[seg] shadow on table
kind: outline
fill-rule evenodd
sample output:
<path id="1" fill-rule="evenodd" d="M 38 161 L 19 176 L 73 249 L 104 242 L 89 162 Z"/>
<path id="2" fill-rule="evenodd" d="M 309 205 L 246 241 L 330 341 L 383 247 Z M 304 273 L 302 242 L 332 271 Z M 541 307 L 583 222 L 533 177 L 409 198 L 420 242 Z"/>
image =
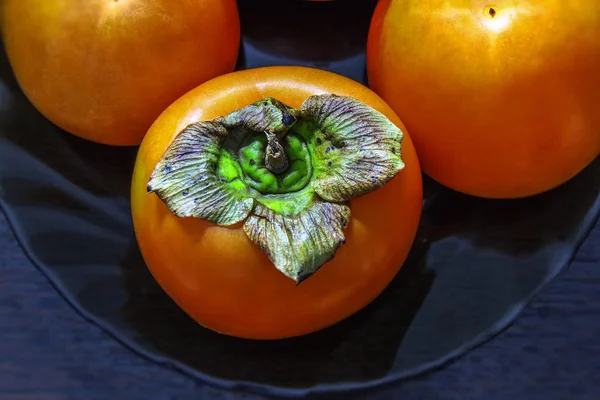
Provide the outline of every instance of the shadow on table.
<path id="1" fill-rule="evenodd" d="M 239 0 L 239 4 L 242 39 L 238 68 L 250 68 L 273 65 L 297 65 L 318 68 L 344 75 L 366 85 L 367 81 L 365 62 L 365 50 L 371 17 L 377 0 L 320 2 L 309 1 L 271 0 L 257 2 L 253 0 Z"/>
<path id="2" fill-rule="evenodd" d="M 370 22 L 370 17 L 378 0 L 364 0 L 356 2 L 326 2 L 266 0 L 258 3 L 254 0 L 239 0 L 239 5 L 241 28 L 245 39 L 264 52 L 281 58 L 295 60 L 299 63 L 314 62 L 329 63 L 333 61 L 346 59 L 364 53 Z"/>

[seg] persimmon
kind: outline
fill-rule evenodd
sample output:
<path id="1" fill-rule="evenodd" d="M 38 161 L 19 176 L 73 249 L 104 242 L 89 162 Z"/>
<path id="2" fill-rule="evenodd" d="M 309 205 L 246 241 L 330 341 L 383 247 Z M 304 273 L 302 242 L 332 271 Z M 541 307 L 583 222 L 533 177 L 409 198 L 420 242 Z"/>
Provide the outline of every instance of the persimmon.
<path id="1" fill-rule="evenodd" d="M 367 48 L 367 64 L 369 84 L 396 112 L 410 130 L 424 173 L 450 188 L 476 196 L 495 198 L 515 198 L 538 194 L 559 186 L 574 176 L 594 160 L 600 152 L 600 5 L 597 0 L 541 0 L 531 1 L 499 0 L 491 2 L 474 0 L 380 0 L 372 19 Z"/>
<path id="2" fill-rule="evenodd" d="M 2 6 L 2 29 L 4 45 L 16 78 L 27 97 L 44 116 L 64 130 L 89 140 L 110 145 L 138 145 L 155 118 L 170 104 L 182 95 L 203 82 L 219 75 L 233 71 L 237 60 L 240 38 L 240 25 L 236 0 L 50 0 L 4 0 Z"/>
<path id="3" fill-rule="evenodd" d="M 140 147 L 133 173 L 131 203 L 136 237 L 147 266 L 161 287 L 189 316 L 203 326 L 223 334 L 252 339 L 276 339 L 306 334 L 330 326 L 363 308 L 384 289 L 400 269 L 414 240 L 421 213 L 422 186 L 419 162 L 406 128 L 385 102 L 367 87 L 340 75 L 317 69 L 290 66 L 249 69 L 219 76 L 190 91 L 167 108 L 152 125 Z"/>

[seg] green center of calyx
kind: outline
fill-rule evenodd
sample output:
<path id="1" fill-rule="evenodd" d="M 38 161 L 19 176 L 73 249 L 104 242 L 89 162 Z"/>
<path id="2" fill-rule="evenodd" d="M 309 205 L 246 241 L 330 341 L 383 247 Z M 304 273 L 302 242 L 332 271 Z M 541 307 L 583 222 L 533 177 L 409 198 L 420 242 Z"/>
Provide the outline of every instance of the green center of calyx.
<path id="1" fill-rule="evenodd" d="M 345 241 L 344 231 L 350 219 L 350 200 L 382 187 L 404 167 L 400 152 L 403 132 L 382 114 L 353 98 L 329 94 L 310 96 L 298 111 L 272 98 L 263 99 L 222 117 L 189 125 L 176 137 L 156 166 L 148 183 L 148 193 L 156 193 L 175 216 L 202 218 L 218 225 L 228 226 L 242 222 L 246 235 L 264 251 L 279 271 L 299 283 L 310 276 L 320 267 L 335 256 L 336 251 Z"/>
<path id="2" fill-rule="evenodd" d="M 281 141 L 274 139 L 269 143 L 267 136 L 255 136 L 242 147 L 238 154 L 240 164 L 247 184 L 263 194 L 271 194 L 295 192 L 305 187 L 310 181 L 312 170 L 312 162 L 310 153 L 305 142 L 296 135 L 289 134 Z M 280 156 L 282 167 L 279 169 L 273 167 L 269 157 L 274 158 L 269 154 L 275 154 Z M 282 147 L 273 150 L 276 145 Z"/>

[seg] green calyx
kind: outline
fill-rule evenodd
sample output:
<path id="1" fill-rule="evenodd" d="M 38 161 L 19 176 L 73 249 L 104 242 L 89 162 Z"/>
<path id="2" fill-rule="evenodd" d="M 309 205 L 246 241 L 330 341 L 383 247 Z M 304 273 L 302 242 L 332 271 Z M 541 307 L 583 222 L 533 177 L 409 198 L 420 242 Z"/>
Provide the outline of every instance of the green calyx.
<path id="1" fill-rule="evenodd" d="M 241 148 L 238 154 L 239 163 L 245 176 L 245 182 L 262 194 L 280 194 L 294 192 L 301 190 L 310 182 L 312 171 L 312 160 L 306 144 L 302 139 L 295 135 L 289 133 L 281 142 L 284 154 L 288 162 L 288 166 L 283 171 L 276 173 L 269 169 L 265 161 L 267 159 L 268 137 L 260 135 L 255 135 Z"/>
<path id="2" fill-rule="evenodd" d="M 321 266 L 334 257 L 337 250 L 345 241 L 344 231 L 350 219 L 350 200 L 383 186 L 404 167 L 400 152 L 403 133 L 381 113 L 350 97 L 329 94 L 310 96 L 298 111 L 273 98 L 263 99 L 222 117 L 189 125 L 174 140 L 156 166 L 148 183 L 148 192 L 156 194 L 176 216 L 202 218 L 222 226 L 227 226 L 242 222 L 246 235 L 265 252 L 278 270 L 298 283 L 309 277 Z"/>

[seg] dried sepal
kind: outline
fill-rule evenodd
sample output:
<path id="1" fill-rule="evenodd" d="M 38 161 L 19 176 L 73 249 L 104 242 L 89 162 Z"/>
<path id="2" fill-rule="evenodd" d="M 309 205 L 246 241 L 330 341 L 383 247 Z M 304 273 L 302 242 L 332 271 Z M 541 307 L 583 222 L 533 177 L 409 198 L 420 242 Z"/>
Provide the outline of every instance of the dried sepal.
<path id="1" fill-rule="evenodd" d="M 400 156 L 403 132 L 380 112 L 351 97 L 332 95 L 317 95 L 309 97 L 303 104 L 301 111 L 303 120 L 312 122 L 317 130 L 315 133 L 322 144 L 316 149 L 315 167 L 317 171 L 312 183 L 314 189 L 323 199 L 331 201 L 346 201 L 365 194 L 382 186 L 394 177 L 405 165 Z"/>
<path id="2" fill-rule="evenodd" d="M 175 138 L 151 174 L 147 189 L 149 193 L 156 193 L 174 215 L 181 217 L 193 217 L 205 219 L 220 225 L 230 225 L 243 221 L 253 209 L 255 201 L 243 188 L 243 183 L 240 176 L 223 176 L 217 172 L 222 150 L 221 144 L 228 132 L 220 123 L 208 121 L 193 124 L 189 126 Z"/>
<path id="3" fill-rule="evenodd" d="M 349 222 L 351 212 L 349 205 L 345 204 L 325 202 L 318 200 L 295 216 L 284 216 L 258 203 L 253 213 L 246 221 L 244 225 L 244 230 L 250 239 L 263 249 L 278 270 L 288 277 L 299 283 L 315 272 L 325 263 L 333 258 L 338 248 L 344 243 L 345 239 L 343 231 Z"/>

